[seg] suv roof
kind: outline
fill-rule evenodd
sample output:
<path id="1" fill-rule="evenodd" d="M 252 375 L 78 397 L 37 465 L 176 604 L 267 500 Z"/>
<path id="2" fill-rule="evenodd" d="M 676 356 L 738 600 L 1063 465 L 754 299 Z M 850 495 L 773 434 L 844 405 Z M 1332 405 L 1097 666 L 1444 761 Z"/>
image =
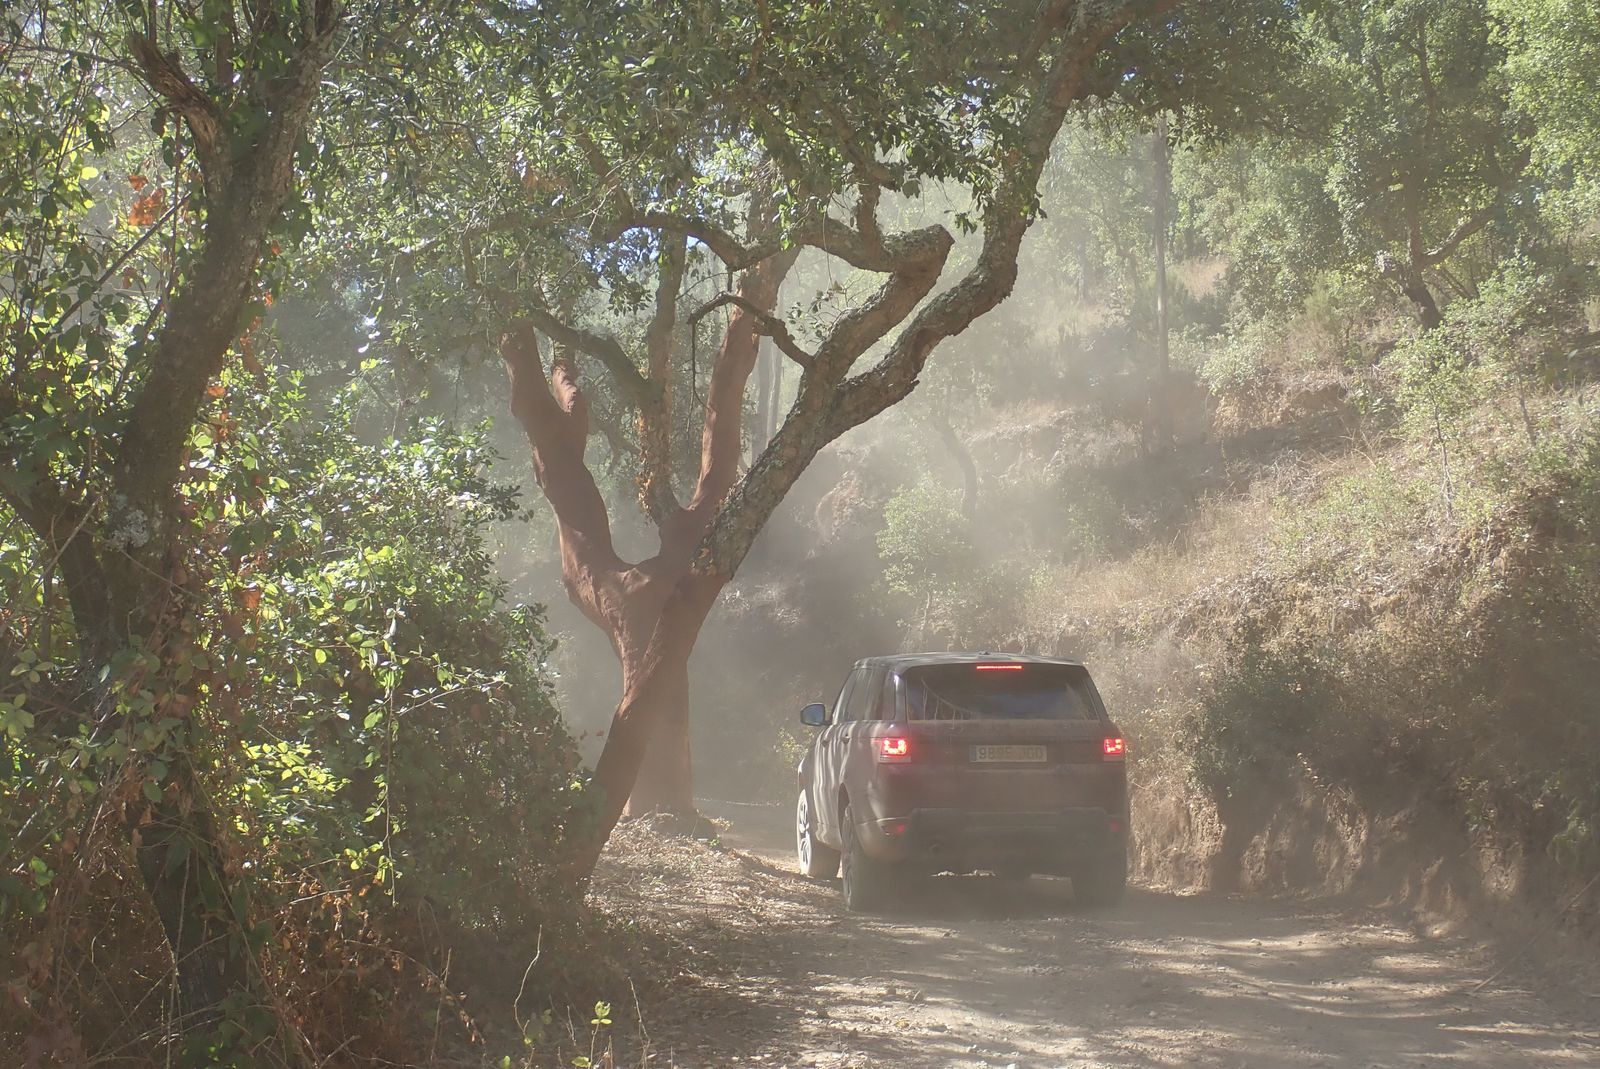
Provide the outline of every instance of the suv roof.
<path id="1" fill-rule="evenodd" d="M 885 668 L 898 672 L 911 668 L 952 664 L 972 664 L 1002 661 L 1077 667 L 1083 667 L 1081 661 L 1002 652 L 984 651 L 980 652 L 957 652 L 901 654 L 864 658 L 856 662 L 856 667 Z"/>

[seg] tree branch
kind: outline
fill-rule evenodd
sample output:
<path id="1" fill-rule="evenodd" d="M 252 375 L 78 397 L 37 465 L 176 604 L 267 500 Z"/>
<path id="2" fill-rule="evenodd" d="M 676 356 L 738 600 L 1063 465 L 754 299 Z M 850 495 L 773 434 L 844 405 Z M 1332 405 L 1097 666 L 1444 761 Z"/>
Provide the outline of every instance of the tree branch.
<path id="1" fill-rule="evenodd" d="M 854 211 L 857 231 L 861 236 L 868 250 L 876 255 L 882 255 L 884 251 L 884 236 L 877 218 L 877 211 L 883 187 L 878 184 L 869 182 L 858 185 L 858 196 Z"/>
<path id="2" fill-rule="evenodd" d="M 213 99 L 204 93 L 184 71 L 176 54 L 163 54 L 151 38 L 131 30 L 125 40 L 143 80 L 183 118 L 191 133 L 209 198 L 218 199 L 232 177 L 232 157 L 221 110 Z"/>
<path id="3" fill-rule="evenodd" d="M 687 260 L 684 239 L 680 236 L 662 242 L 654 312 L 647 328 L 646 339 L 648 378 L 656 392 L 654 402 L 639 406 L 640 466 L 638 485 L 640 501 L 648 516 L 656 523 L 681 508 L 673 484 L 672 443 L 673 415 L 673 379 L 671 361 L 679 298 Z"/>
<path id="4" fill-rule="evenodd" d="M 14 453 L 9 448 L 0 452 L 0 498 L 35 535 L 60 567 L 77 629 L 87 636 L 105 622 L 108 608 L 106 578 L 88 526 L 89 513 L 81 501 L 73 500 L 61 485 L 44 473 L 30 472 L 24 478 Z M 14 405 L 4 404 L 0 406 L 0 423 L 6 423 L 15 411 Z"/>
<path id="5" fill-rule="evenodd" d="M 1435 249 L 1425 252 L 1417 266 L 1421 268 L 1435 267 L 1446 259 L 1466 240 L 1480 231 L 1492 221 L 1499 207 L 1498 202 L 1491 202 L 1459 221 L 1454 230 Z"/>
<path id="6" fill-rule="evenodd" d="M 529 303 L 523 310 L 523 317 L 556 342 L 591 355 L 604 366 L 630 405 L 642 407 L 651 403 L 658 396 L 659 386 L 648 381 L 615 338 L 575 327 L 562 320 L 539 299 Z"/>
<path id="7" fill-rule="evenodd" d="M 649 229 L 685 235 L 705 246 L 731 270 L 747 269 L 775 255 L 787 246 L 812 246 L 864 270 L 888 272 L 899 266 L 892 246 L 876 249 L 849 225 L 825 215 L 803 224 L 788 235 L 771 234 L 749 242 L 742 241 L 729 230 L 701 217 L 652 210 L 621 213 L 607 225 L 594 231 L 592 235 L 598 241 L 612 240 L 631 229 Z"/>
<path id="8" fill-rule="evenodd" d="M 738 477 L 738 465 L 742 450 L 742 420 L 745 389 L 759 354 L 757 319 L 744 305 L 764 310 L 774 307 L 782 280 L 797 259 L 798 249 L 790 249 L 764 261 L 738 279 L 736 294 L 738 299 L 714 364 L 706 397 L 700 475 L 688 512 L 696 514 L 707 527 Z"/>
<path id="9" fill-rule="evenodd" d="M 840 384 L 856 358 L 909 314 L 935 284 L 953 241 L 941 228 L 888 239 L 886 251 L 893 255 L 897 242 L 920 247 L 921 255 L 893 274 L 870 303 L 841 319 L 817 353 L 813 371 L 805 377 L 794 409 L 764 453 L 728 495 L 697 554 L 696 568 L 728 578 L 736 571 L 761 527 L 818 450 L 843 432 L 889 407 L 912 391 L 928 355 L 941 340 L 958 333 L 1009 295 L 1017 274 L 1016 259 L 1021 240 L 1034 218 L 1034 198 L 1042 168 L 1071 105 L 1085 93 L 1085 76 L 1105 42 L 1135 19 L 1153 17 L 1177 7 L 1183 0 L 1150 0 L 1121 6 L 1106 17 L 1099 5 L 1074 6 L 1070 25 L 1062 29 L 1040 93 L 1034 95 L 1021 123 L 1020 158 L 985 211 L 984 241 L 976 261 L 961 280 L 922 307 L 899 332 L 886 357 L 872 370 Z"/>
<path id="10" fill-rule="evenodd" d="M 211 384 L 237 336 L 242 314 L 252 295 L 256 271 L 266 236 L 294 185 L 294 157 L 337 25 L 337 7 L 329 0 L 316 0 L 306 17 L 315 30 L 291 56 L 265 104 L 265 128 L 257 141 L 236 145 L 222 123 L 221 105 L 204 95 L 170 57 L 161 55 L 148 37 L 132 33 L 128 39 L 153 90 L 167 98 L 188 122 L 199 152 L 208 199 L 206 220 L 197 256 L 169 304 L 112 460 L 111 480 L 115 495 L 107 543 L 138 558 L 136 566 L 106 570 L 115 589 L 113 612 L 134 628 L 148 610 L 145 586 L 149 576 L 161 574 L 163 557 L 171 549 L 172 498 L 187 442 Z"/>
<path id="11" fill-rule="evenodd" d="M 583 458 L 589 429 L 587 405 L 569 361 L 553 355 L 549 376 L 545 373 L 533 324 L 526 320 L 514 324 L 501 339 L 500 352 L 507 369 L 511 395 L 511 410 L 531 444 L 536 479 L 556 515 L 564 548 L 588 566 L 614 571 L 623 565 L 615 552 L 605 502 Z"/>
<path id="12" fill-rule="evenodd" d="M 811 369 L 814 359 L 813 355 L 807 352 L 796 342 L 783 320 L 764 311 L 751 300 L 735 292 L 725 292 L 698 307 L 686 320 L 691 327 L 709 313 L 719 308 L 732 305 L 754 317 L 756 333 L 773 339 L 778 348 L 803 369 Z"/>

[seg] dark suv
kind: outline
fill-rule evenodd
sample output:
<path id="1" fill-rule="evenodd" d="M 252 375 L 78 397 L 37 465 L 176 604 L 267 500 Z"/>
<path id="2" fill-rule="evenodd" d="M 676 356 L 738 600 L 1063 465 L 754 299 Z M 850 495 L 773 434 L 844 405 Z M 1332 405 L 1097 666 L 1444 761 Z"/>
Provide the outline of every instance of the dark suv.
<path id="1" fill-rule="evenodd" d="M 811 877 L 831 879 L 841 868 L 846 906 L 855 911 L 882 905 L 896 874 L 987 871 L 1016 880 L 1039 872 L 1070 876 L 1080 903 L 1107 906 L 1120 900 L 1126 884 L 1129 821 L 1124 742 L 1082 663 L 985 653 L 902 655 L 858 661 L 830 710 L 819 702 L 802 711 L 801 722 L 821 730 L 798 767 L 797 851 L 800 867 Z"/>

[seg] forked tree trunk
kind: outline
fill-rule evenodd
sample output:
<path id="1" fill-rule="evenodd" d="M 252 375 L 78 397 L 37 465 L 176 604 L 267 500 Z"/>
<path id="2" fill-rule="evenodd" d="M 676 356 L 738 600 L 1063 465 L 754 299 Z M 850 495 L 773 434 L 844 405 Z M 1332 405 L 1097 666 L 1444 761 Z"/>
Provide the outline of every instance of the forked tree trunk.
<path id="1" fill-rule="evenodd" d="M 678 581 L 637 664 L 625 678 L 623 697 L 613 718 L 606 744 L 595 767 L 593 781 L 601 793 L 602 827 L 609 829 L 623 814 L 635 815 L 657 809 L 685 814 L 694 812 L 688 736 L 688 663 L 702 626 L 724 584 L 716 577 L 687 573 Z M 596 853 L 603 843 L 593 845 Z"/>
<path id="2" fill-rule="evenodd" d="M 1016 282 L 1018 249 L 1030 225 L 1042 168 L 1069 112 L 1089 93 L 1089 74 L 1107 41 L 1136 20 L 1154 19 L 1183 0 L 1150 0 L 1143 4 L 1048 4 L 1037 17 L 1050 51 L 1018 124 L 1021 145 L 984 214 L 983 239 L 973 262 L 958 279 L 931 299 L 956 240 L 939 224 L 886 236 L 876 215 L 883 186 L 871 175 L 859 184 L 851 223 L 826 215 L 800 223 L 784 242 L 743 244 L 737 237 L 702 220 L 636 208 L 620 193 L 616 234 L 638 226 L 675 236 L 664 248 L 654 319 L 647 334 L 648 372 L 643 374 L 615 340 L 572 329 L 534 307 L 502 340 L 515 415 L 530 440 L 536 477 L 556 516 L 561 537 L 563 574 L 569 597 L 610 636 L 625 666 L 624 692 L 592 779 L 603 798 L 588 864 L 592 865 L 633 791 L 650 752 L 684 704 L 688 660 L 708 612 L 784 496 L 822 447 L 909 395 L 933 349 L 1003 301 Z M 660 445 L 670 412 L 670 332 L 681 276 L 664 250 L 685 236 L 701 242 L 730 269 L 742 269 L 736 292 L 713 299 L 694 319 L 716 307 L 734 306 L 706 391 L 699 479 L 691 502 L 680 507 L 671 490 L 672 463 Z M 589 409 L 571 362 L 556 355 L 546 373 L 534 332 L 535 318 L 545 332 L 586 349 L 604 364 L 639 412 L 642 445 L 641 502 L 661 530 L 661 553 L 635 565 L 615 551 L 605 500 L 583 460 Z M 835 321 L 813 351 L 806 353 L 772 312 L 779 284 L 802 247 L 815 247 L 884 278 L 875 294 Z M 789 411 L 764 452 L 740 475 L 745 390 L 764 334 L 804 370 Z M 624 616 L 642 618 L 641 600 L 662 606 L 635 660 L 618 639 Z M 688 776 L 675 733 L 660 776 L 652 770 L 651 795 L 663 796 Z M 775 237 L 773 205 L 763 195 L 751 197 L 751 232 Z M 892 331 L 898 332 L 871 368 L 851 377 L 852 366 Z"/>
<path id="3" fill-rule="evenodd" d="M 774 306 L 778 284 L 796 255 L 786 251 L 741 274 L 735 306 L 713 366 L 705 403 L 700 474 L 692 500 L 680 506 L 670 490 L 670 471 L 651 473 L 661 551 L 637 565 L 623 560 L 614 548 L 606 503 L 583 459 L 589 427 L 587 400 L 579 386 L 569 350 L 555 346 L 546 372 L 531 323 L 518 324 L 501 342 L 511 384 L 513 413 L 528 435 L 537 479 L 558 520 L 564 582 L 570 599 L 609 637 L 623 672 L 624 692 L 592 779 L 601 794 L 601 833 L 594 845 L 596 855 L 618 818 L 660 809 L 687 815 L 694 811 L 689 743 L 688 662 L 701 626 L 728 578 L 703 567 L 696 558 L 720 506 L 738 477 L 743 448 L 741 429 L 746 386 L 756 366 L 760 336 L 756 320 Z"/>

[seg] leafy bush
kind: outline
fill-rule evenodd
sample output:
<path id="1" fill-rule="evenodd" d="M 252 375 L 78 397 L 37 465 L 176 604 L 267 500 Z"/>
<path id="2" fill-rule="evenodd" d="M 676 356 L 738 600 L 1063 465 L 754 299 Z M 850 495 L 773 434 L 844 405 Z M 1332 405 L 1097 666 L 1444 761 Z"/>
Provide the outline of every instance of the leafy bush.
<path id="1" fill-rule="evenodd" d="M 950 595 L 962 578 L 971 574 L 979 559 L 971 524 L 961 513 L 959 491 L 926 483 L 900 490 L 884 506 L 884 525 L 877 537 L 879 554 L 884 566 L 884 581 L 892 591 L 920 600 L 927 596 Z"/>
<path id="2" fill-rule="evenodd" d="M 1583 453 L 1586 416 L 1578 402 L 1549 389 L 1563 374 L 1560 342 L 1564 325 L 1578 319 L 1583 293 L 1572 281 L 1539 271 L 1528 261 L 1514 259 L 1483 284 L 1479 297 L 1451 305 L 1440 328 L 1404 339 L 1389 361 L 1393 395 L 1405 441 L 1435 468 L 1438 506 L 1448 521 L 1471 527 L 1491 519 L 1510 493 L 1570 473 Z"/>
<path id="3" fill-rule="evenodd" d="M 936 635 L 952 646 L 994 642 L 998 629 L 1013 622 L 1024 597 L 1027 577 L 1001 559 L 994 532 L 1002 526 L 992 516 L 980 527 L 961 513 L 961 493 L 928 482 L 903 489 L 884 505 L 884 525 L 876 537 L 887 592 L 901 599 L 904 625 L 916 633 L 919 644 L 931 643 Z"/>
<path id="4" fill-rule="evenodd" d="M 1351 502 L 1381 507 L 1358 492 L 1324 501 L 1323 508 L 1347 521 L 1346 537 L 1313 544 L 1238 616 L 1225 636 L 1226 652 L 1185 707 L 1175 742 L 1197 783 L 1218 800 L 1296 776 L 1339 785 L 1370 801 L 1411 790 L 1454 810 L 1477 833 L 1517 847 L 1531 862 L 1586 877 L 1600 862 L 1600 706 L 1593 685 L 1600 672 L 1600 443 L 1591 437 L 1560 472 L 1529 471 L 1487 521 L 1444 548 L 1431 542 L 1412 505 L 1382 506 L 1382 516 L 1410 517 L 1408 538 L 1368 540 L 1348 536 L 1367 522 Z M 1333 587 L 1314 567 L 1334 553 L 1343 565 Z"/>
<path id="5" fill-rule="evenodd" d="M 1194 780 L 1215 796 L 1224 797 L 1282 783 L 1302 766 L 1307 752 L 1318 751 L 1317 738 L 1337 731 L 1342 711 L 1338 708 L 1336 675 L 1323 654 L 1301 636 L 1289 636 L 1287 640 L 1268 639 L 1271 630 L 1262 619 L 1247 619 L 1227 639 L 1225 656 L 1200 689 L 1182 731 Z"/>
<path id="6" fill-rule="evenodd" d="M 62 733 L 51 706 L 74 700 L 79 659 L 66 601 L 18 524 L 0 542 L 0 583 L 7 597 L 0 633 L 6 679 L 0 687 L 0 843 L 0 909 L 8 934 L 0 965 L 18 985 L 0 1036 L 47 1036 L 88 1053 L 154 1042 L 164 999 L 142 998 L 148 978 L 169 970 L 147 900 L 128 892 L 129 851 L 98 814 L 162 797 L 175 754 L 191 763 L 221 825 L 232 912 L 257 919 L 247 951 L 314 1051 L 343 1046 L 348 1056 L 398 1056 L 415 1024 L 413 998 L 450 999 L 441 979 L 454 949 L 477 948 L 465 960 L 479 968 L 535 944 L 541 927 L 566 917 L 576 896 L 568 862 L 585 833 L 587 804 L 575 749 L 553 705 L 544 659 L 551 649 L 538 608 L 507 605 L 484 540 L 489 525 L 514 513 L 514 493 L 491 482 L 484 433 L 428 425 L 403 441 L 364 442 L 353 429 L 354 397 L 345 394 L 317 414 L 288 382 L 231 381 L 215 413 L 191 443 L 184 507 L 200 533 L 184 566 L 199 606 L 184 644 L 168 647 L 164 669 L 191 686 L 192 704 L 139 689 L 138 653 L 114 670 L 127 679 L 117 717 L 96 732 Z M 242 1037 L 266 1027 L 242 1007 L 225 1025 Z M 109 947 L 94 933 L 119 914 L 118 939 Z"/>

